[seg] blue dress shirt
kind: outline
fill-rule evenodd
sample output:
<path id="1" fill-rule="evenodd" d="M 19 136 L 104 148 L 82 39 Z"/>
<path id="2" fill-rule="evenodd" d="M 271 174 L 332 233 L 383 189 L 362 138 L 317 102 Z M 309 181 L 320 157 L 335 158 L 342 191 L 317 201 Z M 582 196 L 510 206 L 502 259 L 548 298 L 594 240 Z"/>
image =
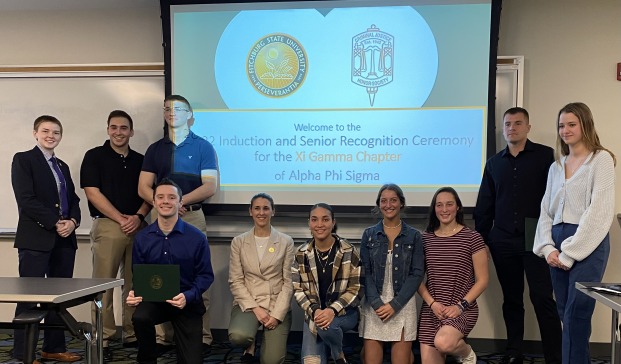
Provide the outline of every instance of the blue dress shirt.
<path id="1" fill-rule="evenodd" d="M 186 299 L 188 306 L 195 306 L 199 310 L 205 311 L 202 295 L 215 280 L 210 258 L 210 251 L 207 239 L 201 231 L 179 218 L 171 232 L 167 236 L 162 232 L 158 225 L 157 221 L 139 232 L 136 236 L 133 248 L 132 264 L 177 264 L 180 268 L 180 288 Z"/>

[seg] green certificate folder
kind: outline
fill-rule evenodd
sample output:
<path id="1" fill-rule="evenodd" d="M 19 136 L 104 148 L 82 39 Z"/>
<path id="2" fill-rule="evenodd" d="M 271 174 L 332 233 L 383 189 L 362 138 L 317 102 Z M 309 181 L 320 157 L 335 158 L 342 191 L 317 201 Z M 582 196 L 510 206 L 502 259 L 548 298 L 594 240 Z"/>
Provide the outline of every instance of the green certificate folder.
<path id="1" fill-rule="evenodd" d="M 538 222 L 538 218 L 532 218 L 526 217 L 525 220 L 525 251 L 529 251 L 532 252 L 533 250 L 535 235 Z"/>
<path id="2" fill-rule="evenodd" d="M 143 301 L 158 302 L 169 300 L 180 293 L 180 273 L 178 265 L 158 264 L 137 264 L 133 266 L 133 283 L 134 295 L 142 297 Z"/>

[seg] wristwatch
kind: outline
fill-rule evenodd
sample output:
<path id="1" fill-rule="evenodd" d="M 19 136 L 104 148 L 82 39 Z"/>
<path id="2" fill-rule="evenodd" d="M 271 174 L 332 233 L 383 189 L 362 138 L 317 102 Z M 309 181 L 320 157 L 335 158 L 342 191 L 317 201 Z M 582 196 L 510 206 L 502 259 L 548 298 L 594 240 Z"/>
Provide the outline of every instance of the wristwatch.
<path id="1" fill-rule="evenodd" d="M 460 303 L 460 304 L 464 311 L 468 309 L 471 305 L 470 304 L 467 300 L 463 299 L 462 299 Z"/>

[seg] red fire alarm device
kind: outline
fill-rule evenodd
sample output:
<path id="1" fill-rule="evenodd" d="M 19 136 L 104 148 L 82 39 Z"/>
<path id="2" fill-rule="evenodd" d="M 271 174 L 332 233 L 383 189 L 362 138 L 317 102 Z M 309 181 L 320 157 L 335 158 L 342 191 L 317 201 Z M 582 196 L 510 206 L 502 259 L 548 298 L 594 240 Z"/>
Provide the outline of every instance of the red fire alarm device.
<path id="1" fill-rule="evenodd" d="M 617 63 L 617 80 L 620 81 L 621 81 L 621 63 Z"/>

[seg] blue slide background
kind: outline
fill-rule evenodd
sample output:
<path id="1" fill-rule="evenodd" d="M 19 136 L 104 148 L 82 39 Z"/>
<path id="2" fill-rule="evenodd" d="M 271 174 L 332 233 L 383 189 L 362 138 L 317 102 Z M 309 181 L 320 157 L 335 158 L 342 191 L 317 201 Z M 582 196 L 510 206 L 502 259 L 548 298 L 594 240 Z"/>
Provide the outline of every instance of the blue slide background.
<path id="1" fill-rule="evenodd" d="M 473 187 L 479 184 L 485 156 L 488 46 L 490 4 L 470 4 L 466 5 L 409 7 L 405 6 L 353 8 L 178 12 L 173 17 L 173 91 L 189 98 L 195 108 L 195 121 L 191 130 L 212 142 L 218 154 L 222 189 L 255 189 L 259 186 L 275 185 L 280 186 L 375 186 L 390 181 L 408 188 L 428 188 L 441 185 Z M 251 85 L 247 72 L 247 60 L 253 45 L 268 34 L 286 34 L 297 40 L 307 55 L 307 74 L 302 86 L 285 98 L 266 97 Z M 351 82 L 352 37 L 367 30 L 372 24 L 394 37 L 394 77 L 391 83 L 379 88 L 372 108 L 366 89 Z M 366 147 L 340 145 L 341 136 L 352 138 L 405 138 L 407 145 Z M 344 156 L 351 155 L 351 162 L 322 162 L 309 160 L 312 153 Z M 382 162 L 357 161 L 359 152 L 377 155 L 386 155 L 399 160 Z M 335 145 L 323 146 L 301 145 L 304 138 L 335 138 Z M 333 128 L 331 132 L 295 131 L 299 123 Z M 263 145 L 230 146 L 232 138 L 237 142 L 251 138 Z M 422 138 L 437 138 L 438 145 L 412 145 Z M 450 29 L 450 23 L 458 24 L 457 29 Z"/>
<path id="2" fill-rule="evenodd" d="M 227 111 L 198 113 L 194 128 L 206 132 L 199 135 L 212 142 L 218 152 L 221 169 L 221 185 L 284 184 L 319 184 L 342 185 L 378 184 L 384 181 L 398 181 L 405 185 L 433 185 L 450 183 L 467 185 L 480 183 L 480 169 L 471 167 L 480 165 L 483 137 L 480 131 L 484 114 L 482 109 L 450 109 L 446 110 L 396 110 L 324 111 L 311 113 L 302 111 L 256 111 L 244 113 Z M 342 137 L 358 139 L 387 137 L 402 140 L 401 145 L 380 145 L 370 148 L 363 143 L 359 146 L 341 144 Z M 351 161 L 339 162 L 322 162 L 309 160 L 313 152 L 320 154 L 331 154 L 350 155 Z M 370 154 L 394 155 L 395 162 L 358 161 L 359 152 Z M 307 124 L 331 128 L 334 132 L 318 131 L 296 131 L 296 126 Z M 347 178 L 346 171 L 362 173 L 372 173 L 374 177 L 358 182 Z M 328 143 L 323 142 L 308 145 L 307 139 L 329 139 Z M 311 174 L 306 180 L 292 176 L 292 172 Z M 250 145 L 237 146 L 232 144 L 240 144 L 239 139 Z M 425 137 L 430 145 L 420 145 Z M 335 171 L 344 173 L 340 179 Z M 444 138 L 433 143 L 432 138 Z M 458 155 L 460 163 L 454 163 Z M 236 136 L 236 141 L 229 141 Z"/>

